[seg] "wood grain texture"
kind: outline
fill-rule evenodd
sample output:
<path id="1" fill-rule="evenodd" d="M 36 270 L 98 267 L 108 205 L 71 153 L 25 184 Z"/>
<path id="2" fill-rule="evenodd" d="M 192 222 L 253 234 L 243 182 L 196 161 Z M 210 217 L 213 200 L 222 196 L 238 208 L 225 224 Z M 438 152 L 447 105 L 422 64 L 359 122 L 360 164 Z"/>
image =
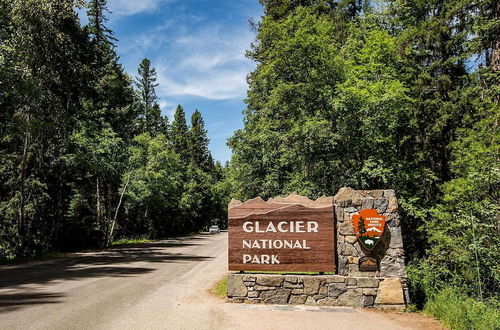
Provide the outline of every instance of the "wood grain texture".
<path id="1" fill-rule="evenodd" d="M 324 198 L 316 205 L 314 200 L 309 203 L 301 197 L 292 196 L 297 202 L 287 202 L 283 199 L 273 199 L 268 202 L 264 201 L 259 197 L 240 204 L 233 203 L 228 212 L 228 224 L 229 246 L 228 250 L 229 270 L 242 271 L 296 271 L 319 272 L 331 272 L 335 271 L 334 258 L 335 241 L 334 233 L 333 205 L 330 198 Z M 261 230 L 266 229 L 271 221 L 277 229 L 279 222 L 285 222 L 282 228 L 287 229 L 291 227 L 292 221 L 296 227 L 296 223 L 301 221 L 305 223 L 312 220 L 318 224 L 317 232 L 245 232 L 242 225 L 246 222 L 250 222 L 252 227 L 258 222 Z M 304 242 L 311 249 L 291 248 L 287 247 L 278 249 L 274 247 L 258 248 L 249 248 L 243 244 L 244 240 L 250 243 L 258 242 L 262 246 L 262 239 L 269 245 L 269 240 L 276 241 L 287 241 L 294 244 L 298 241 L 302 246 Z M 280 264 L 262 264 L 247 262 L 243 262 L 243 255 L 257 256 L 260 261 L 262 255 L 275 256 Z M 314 205 L 313 207 L 304 204 Z M 306 225 L 304 230 L 308 230 Z"/>

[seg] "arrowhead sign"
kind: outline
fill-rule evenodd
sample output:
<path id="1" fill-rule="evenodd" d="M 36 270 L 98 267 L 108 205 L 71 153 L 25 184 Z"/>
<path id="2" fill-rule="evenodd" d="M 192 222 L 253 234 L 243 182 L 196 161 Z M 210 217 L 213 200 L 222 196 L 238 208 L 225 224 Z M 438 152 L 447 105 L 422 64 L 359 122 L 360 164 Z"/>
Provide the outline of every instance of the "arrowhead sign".
<path id="1" fill-rule="evenodd" d="M 352 216 L 354 231 L 360 243 L 365 249 L 372 250 L 376 245 L 379 241 L 384 231 L 385 225 L 386 217 L 382 215 L 379 215 L 377 210 L 373 209 L 363 209 L 357 214 L 353 214 Z"/>

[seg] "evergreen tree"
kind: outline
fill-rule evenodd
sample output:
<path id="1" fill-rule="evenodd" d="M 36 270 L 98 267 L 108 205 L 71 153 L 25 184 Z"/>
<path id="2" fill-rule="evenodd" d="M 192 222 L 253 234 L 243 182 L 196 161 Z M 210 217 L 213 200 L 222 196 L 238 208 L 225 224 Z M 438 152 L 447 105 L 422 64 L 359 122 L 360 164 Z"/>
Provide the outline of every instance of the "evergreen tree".
<path id="1" fill-rule="evenodd" d="M 138 75 L 135 80 L 135 83 L 138 89 L 140 96 L 140 102 L 144 124 L 144 130 L 151 132 L 161 130 L 162 123 L 161 112 L 157 103 L 157 98 L 155 88 L 158 86 L 156 74 L 156 69 L 152 67 L 149 59 L 145 58 L 140 64 L 138 70 Z"/>
<path id="2" fill-rule="evenodd" d="M 208 147 L 209 140 L 207 136 L 207 132 L 204 127 L 204 121 L 201 113 L 197 110 L 191 115 L 190 140 L 190 147 L 191 159 L 192 163 L 201 169 L 206 172 L 213 172 L 213 161 L 210 154 Z"/>
<path id="3" fill-rule="evenodd" d="M 178 105 L 175 112 L 173 121 L 171 125 L 171 131 L 170 129 L 172 143 L 177 154 L 179 154 L 182 162 L 186 166 L 189 162 L 191 157 L 189 148 L 190 144 L 190 136 L 188 127 L 186 123 L 185 112 L 181 105 Z"/>
<path id="4" fill-rule="evenodd" d="M 106 43 L 110 46 L 114 46 L 113 42 L 117 40 L 113 36 L 113 31 L 111 30 L 105 25 L 108 20 L 107 16 L 110 12 L 107 7 L 107 0 L 89 0 L 87 4 L 88 9 L 87 14 L 89 22 L 88 24 L 89 32 L 93 37 L 96 43 L 99 45 Z"/>

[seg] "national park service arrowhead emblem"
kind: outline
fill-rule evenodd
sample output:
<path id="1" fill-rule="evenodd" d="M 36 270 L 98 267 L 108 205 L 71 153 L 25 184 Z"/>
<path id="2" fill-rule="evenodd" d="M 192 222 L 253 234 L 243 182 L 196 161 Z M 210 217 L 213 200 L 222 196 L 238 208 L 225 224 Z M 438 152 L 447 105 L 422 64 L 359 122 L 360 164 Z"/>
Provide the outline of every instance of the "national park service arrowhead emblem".
<path id="1" fill-rule="evenodd" d="M 376 246 L 382 235 L 384 231 L 385 223 L 386 219 L 384 215 L 379 215 L 377 210 L 373 209 L 365 209 L 358 212 L 358 214 L 353 214 L 352 216 L 354 231 L 359 240 L 361 245 L 368 250 L 372 250 Z"/>

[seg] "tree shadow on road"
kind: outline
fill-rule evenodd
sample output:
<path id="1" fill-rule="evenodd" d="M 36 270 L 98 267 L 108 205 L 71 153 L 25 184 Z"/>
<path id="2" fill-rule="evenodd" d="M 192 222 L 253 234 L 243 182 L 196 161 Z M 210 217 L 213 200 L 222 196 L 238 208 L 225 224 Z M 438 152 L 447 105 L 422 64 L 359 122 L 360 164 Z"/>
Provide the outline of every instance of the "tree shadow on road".
<path id="1" fill-rule="evenodd" d="M 210 259 L 213 257 L 167 252 L 166 247 L 173 247 L 193 245 L 185 243 L 159 242 L 143 246 L 117 248 L 100 252 L 88 253 L 74 256 L 55 259 L 49 261 L 37 262 L 0 268 L 0 290 L 13 289 L 20 293 L 0 293 L 0 313 L 36 304 L 59 303 L 64 296 L 56 293 L 38 293 L 28 292 L 29 288 L 22 287 L 29 284 L 42 285 L 61 280 L 76 280 L 84 278 L 109 277 L 125 277 L 136 276 L 152 272 L 155 268 L 144 267 L 144 263 L 171 263 L 198 262 Z M 136 267 L 132 264 L 140 262 Z"/>
<path id="2" fill-rule="evenodd" d="M 0 294 L 0 313 L 9 312 L 26 307 L 31 305 L 42 304 L 47 304 L 60 303 L 65 295 L 61 294 L 51 293 L 17 293 L 13 294 Z"/>

